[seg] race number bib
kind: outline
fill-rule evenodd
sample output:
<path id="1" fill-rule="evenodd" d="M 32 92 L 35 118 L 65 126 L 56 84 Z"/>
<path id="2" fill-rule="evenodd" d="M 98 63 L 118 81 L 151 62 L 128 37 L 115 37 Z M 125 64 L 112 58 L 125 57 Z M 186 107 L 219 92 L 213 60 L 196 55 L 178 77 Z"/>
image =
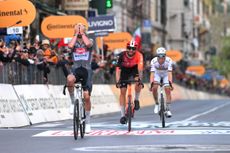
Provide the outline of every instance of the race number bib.
<path id="1" fill-rule="evenodd" d="M 76 48 L 73 54 L 74 60 L 75 61 L 84 60 L 88 60 L 89 58 L 89 52 L 85 50 L 87 49 L 84 48 Z"/>

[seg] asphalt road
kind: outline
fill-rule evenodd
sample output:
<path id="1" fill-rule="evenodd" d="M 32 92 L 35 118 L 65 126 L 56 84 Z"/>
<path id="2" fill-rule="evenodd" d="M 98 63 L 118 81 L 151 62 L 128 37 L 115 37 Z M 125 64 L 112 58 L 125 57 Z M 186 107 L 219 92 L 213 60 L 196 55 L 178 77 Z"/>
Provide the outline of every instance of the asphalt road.
<path id="1" fill-rule="evenodd" d="M 97 153 L 112 153 L 117 152 L 121 153 L 125 152 L 134 153 L 156 152 L 165 153 L 176 153 L 180 152 L 185 153 L 223 153 L 230 153 L 230 100 L 209 100 L 205 101 L 178 101 L 173 103 L 171 108 L 173 115 L 173 117 L 166 120 L 166 128 L 161 128 L 161 124 L 158 115 L 153 114 L 153 106 L 151 107 L 142 108 L 136 113 L 132 123 L 132 131 L 127 133 L 127 125 L 119 125 L 120 112 L 92 117 L 92 132 L 88 134 L 82 139 L 80 138 L 76 141 L 74 140 L 72 130 L 72 121 L 70 120 L 47 123 L 39 124 L 27 127 L 11 129 L 0 129 L 0 152 L 3 153 L 88 153 L 92 152 Z"/>

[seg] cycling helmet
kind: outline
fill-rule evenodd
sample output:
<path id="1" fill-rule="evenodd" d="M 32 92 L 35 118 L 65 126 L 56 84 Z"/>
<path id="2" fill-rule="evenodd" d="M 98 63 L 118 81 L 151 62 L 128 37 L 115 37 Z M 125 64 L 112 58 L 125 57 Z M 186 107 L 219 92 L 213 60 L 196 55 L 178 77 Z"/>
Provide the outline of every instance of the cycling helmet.
<path id="1" fill-rule="evenodd" d="M 136 41 L 132 40 L 131 41 L 127 43 L 127 48 L 129 49 L 136 50 L 136 49 L 138 45 Z"/>
<path id="2" fill-rule="evenodd" d="M 156 55 L 159 57 L 165 57 L 166 55 L 166 49 L 163 47 L 159 47 L 156 51 Z"/>

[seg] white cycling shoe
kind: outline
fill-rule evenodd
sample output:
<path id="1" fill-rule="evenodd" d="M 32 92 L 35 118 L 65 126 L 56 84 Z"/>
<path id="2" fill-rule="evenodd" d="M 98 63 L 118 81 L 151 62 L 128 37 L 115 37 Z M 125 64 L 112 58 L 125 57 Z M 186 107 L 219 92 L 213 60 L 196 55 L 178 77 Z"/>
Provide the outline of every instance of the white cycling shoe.
<path id="1" fill-rule="evenodd" d="M 85 127 L 85 133 L 87 134 L 91 132 L 91 128 L 90 124 L 86 124 Z"/>
<path id="2" fill-rule="evenodd" d="M 172 117 L 172 114 L 170 110 L 167 110 L 165 114 L 167 118 L 168 118 Z"/>
<path id="3" fill-rule="evenodd" d="M 159 105 L 157 104 L 155 104 L 154 111 L 155 114 L 158 114 L 159 112 Z"/>

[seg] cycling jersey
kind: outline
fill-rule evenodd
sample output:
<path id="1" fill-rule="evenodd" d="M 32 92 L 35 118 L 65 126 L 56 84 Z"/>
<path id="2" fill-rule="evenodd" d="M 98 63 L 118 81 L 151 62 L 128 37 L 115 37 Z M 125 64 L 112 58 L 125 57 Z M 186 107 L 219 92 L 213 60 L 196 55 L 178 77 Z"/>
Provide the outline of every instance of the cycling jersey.
<path id="1" fill-rule="evenodd" d="M 131 68 L 137 66 L 138 70 L 143 70 L 143 56 L 140 52 L 136 51 L 134 55 L 132 56 L 134 57 L 128 57 L 128 51 L 124 51 L 126 52 L 122 52 L 119 57 L 118 61 L 118 65 L 121 69 L 124 68 Z"/>
<path id="2" fill-rule="evenodd" d="M 73 50 L 72 51 L 72 59 L 74 63 L 73 68 L 76 68 L 83 67 L 87 69 L 91 69 L 91 61 L 92 51 L 92 47 L 88 48 L 84 43 L 80 43 L 77 41 L 74 46 Z"/>
<path id="3" fill-rule="evenodd" d="M 150 71 L 153 72 L 154 72 L 154 81 L 160 83 L 161 78 L 162 79 L 164 84 L 165 84 L 165 86 L 169 85 L 168 74 L 168 72 L 172 71 L 172 59 L 168 57 L 166 57 L 164 63 L 162 64 L 159 63 L 157 59 L 159 57 L 156 57 L 152 59 L 151 62 L 151 67 Z"/>
<path id="4" fill-rule="evenodd" d="M 139 71 L 142 70 L 143 70 L 143 55 L 139 52 L 137 50 L 133 56 L 134 57 L 128 57 L 128 51 L 124 51 L 126 52 L 122 52 L 119 56 L 118 63 L 118 69 L 119 67 L 121 71 L 120 76 L 120 81 L 125 80 L 127 80 L 132 77 L 134 78 L 139 76 Z M 127 83 L 125 83 L 121 85 L 121 88 L 125 87 L 125 88 L 127 87 Z"/>
<path id="5" fill-rule="evenodd" d="M 159 63 L 157 59 L 157 57 L 156 57 L 152 59 L 151 62 L 151 70 L 149 71 L 154 72 L 156 73 L 154 74 L 157 74 L 162 75 L 167 74 L 168 71 L 172 71 L 172 59 L 168 57 L 165 58 L 165 62 L 162 64 Z"/>
<path id="6" fill-rule="evenodd" d="M 73 49 L 72 50 L 72 62 L 73 60 L 72 72 L 75 76 L 76 78 L 76 82 L 78 82 L 81 77 L 83 79 L 83 83 L 82 81 L 84 87 L 83 89 L 84 91 L 87 90 L 91 93 L 92 89 L 92 72 L 91 68 L 92 52 L 92 47 L 88 48 L 83 42 L 81 43 L 77 41 L 76 42 Z"/>

